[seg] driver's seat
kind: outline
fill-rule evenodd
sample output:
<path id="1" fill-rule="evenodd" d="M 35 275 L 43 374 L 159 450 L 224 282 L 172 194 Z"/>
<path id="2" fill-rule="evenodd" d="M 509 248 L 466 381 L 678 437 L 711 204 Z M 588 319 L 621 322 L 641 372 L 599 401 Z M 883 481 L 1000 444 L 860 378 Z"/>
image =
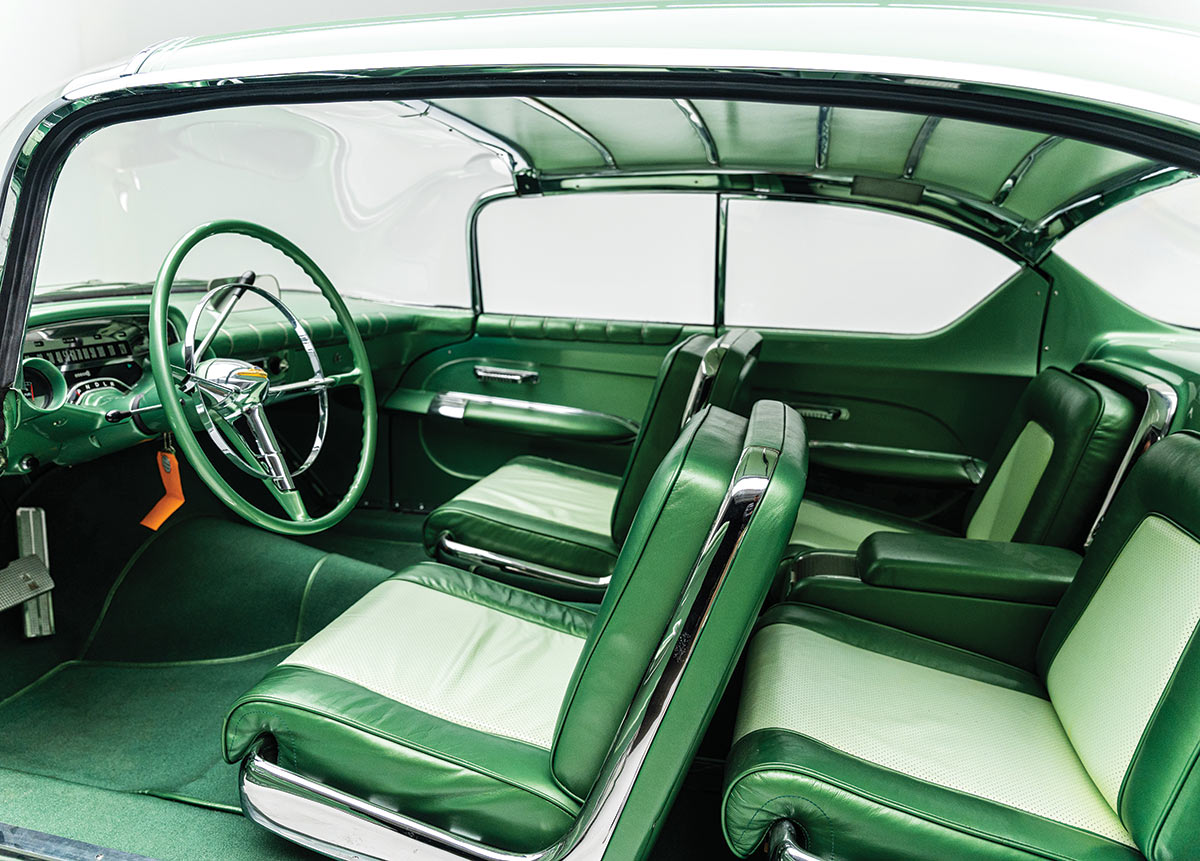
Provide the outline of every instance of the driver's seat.
<path id="1" fill-rule="evenodd" d="M 780 402 L 756 404 L 749 420 L 711 406 L 691 420 L 650 481 L 615 567 L 612 582 L 596 614 L 433 562 L 410 567 L 381 584 L 274 669 L 236 703 L 225 722 L 225 754 L 230 763 L 243 759 L 243 805 L 250 817 L 293 840 L 343 858 L 347 840 L 386 839 L 389 857 L 399 857 L 414 833 L 434 842 L 466 841 L 515 852 L 533 851 L 564 839 L 576 817 L 612 816 L 598 827 L 621 857 L 636 857 L 651 840 L 749 635 L 795 518 L 806 476 L 806 443 L 801 418 Z M 584 805 L 593 791 L 601 802 Z"/>

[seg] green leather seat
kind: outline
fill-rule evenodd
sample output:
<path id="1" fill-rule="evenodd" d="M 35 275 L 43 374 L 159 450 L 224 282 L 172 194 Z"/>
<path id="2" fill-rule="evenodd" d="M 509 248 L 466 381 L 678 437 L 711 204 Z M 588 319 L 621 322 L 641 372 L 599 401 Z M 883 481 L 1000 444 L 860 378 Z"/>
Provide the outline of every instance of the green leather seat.
<path id="1" fill-rule="evenodd" d="M 802 495 L 808 457 L 802 421 L 779 402 L 763 402 L 746 418 L 709 406 L 689 423 L 650 481 L 615 567 L 611 586 L 595 614 L 431 561 L 405 570 L 377 587 L 279 665 L 234 705 L 225 724 L 225 755 L 238 762 L 261 737 L 273 738 L 278 766 L 444 830 L 506 850 L 525 852 L 544 847 L 564 833 L 593 787 L 627 713 L 635 713 L 642 680 L 652 675 L 663 644 L 679 632 L 671 622 L 699 579 L 693 576 L 732 530 L 714 527 L 735 478 L 767 474 L 734 553 L 694 643 L 694 654 L 663 717 L 664 745 L 651 748 L 627 816 L 658 818 L 677 790 L 675 775 L 687 767 L 761 606 Z M 634 821 L 626 832 L 643 841 L 652 830 Z"/>
<path id="2" fill-rule="evenodd" d="M 744 408 L 745 380 L 755 363 L 762 337 L 752 330 L 734 329 L 717 339 L 697 333 L 674 347 L 663 361 L 622 478 L 544 458 L 518 457 L 433 511 L 425 521 L 424 538 L 429 553 L 442 561 L 470 568 L 474 572 L 559 597 L 597 599 L 612 573 L 618 552 L 628 533 L 639 502 L 656 467 L 676 439 L 686 418 L 707 403 L 730 409 Z M 446 551 L 445 540 L 502 556 L 534 568 L 548 568 L 580 578 L 573 588 L 516 572 L 513 567 L 467 561 Z"/>
<path id="3" fill-rule="evenodd" d="M 811 605 L 786 602 L 765 614 L 748 649 L 745 682 L 726 778 L 723 815 L 727 841 L 739 856 L 751 852 L 775 820 L 793 820 L 811 856 L 843 859 L 1200 859 L 1200 583 L 1200 437 L 1181 432 L 1157 444 L 1135 464 L 1112 505 L 1074 580 L 1040 636 L 1034 673 L 902 631 Z"/>
<path id="4" fill-rule="evenodd" d="M 1138 417 L 1127 399 L 1103 384 L 1053 367 L 1041 372 L 1029 383 L 999 441 L 984 475 L 969 501 L 961 533 L 969 538 L 1080 547 L 1129 444 Z M 809 496 L 802 505 L 790 543 L 794 551 L 808 549 L 853 550 L 873 532 L 946 532 L 920 522 L 824 497 Z"/>

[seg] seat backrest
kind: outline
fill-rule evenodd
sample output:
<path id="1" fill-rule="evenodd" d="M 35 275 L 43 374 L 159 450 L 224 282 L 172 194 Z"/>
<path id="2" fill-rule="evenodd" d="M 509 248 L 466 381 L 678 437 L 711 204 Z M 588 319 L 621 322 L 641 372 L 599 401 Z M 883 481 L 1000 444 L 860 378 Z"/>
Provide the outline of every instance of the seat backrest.
<path id="1" fill-rule="evenodd" d="M 687 418 L 708 404 L 728 409 L 744 390 L 742 384 L 754 364 L 761 342 L 761 336 L 752 330 L 734 329 L 717 339 L 701 334 L 692 335 L 671 349 L 663 360 L 637 436 L 634 442 L 613 509 L 611 531 L 614 542 L 620 545 L 626 539 L 635 514 L 651 477 L 678 436 Z"/>
<path id="2" fill-rule="evenodd" d="M 965 537 L 1080 548 L 1130 441 L 1136 421 L 1136 410 L 1126 398 L 1105 385 L 1053 367 L 1038 374 L 1028 385 L 1004 430 L 984 476 L 968 504 L 964 527 Z"/>
<path id="3" fill-rule="evenodd" d="M 791 508 L 780 516 L 762 515 L 765 523 L 779 522 L 776 530 L 763 525 L 754 541 L 737 549 L 761 562 L 760 583 L 745 583 L 745 598 L 755 606 L 744 614 L 746 631 L 761 603 L 788 535 L 800 500 L 807 454 L 802 422 L 796 414 L 781 403 L 765 401 L 756 405 L 749 420 L 716 407 L 707 407 L 689 422 L 649 483 L 633 525 L 616 562 L 612 578 L 565 695 L 555 733 L 551 762 L 555 777 L 565 789 L 582 799 L 591 788 L 678 602 L 682 589 L 698 560 L 747 445 L 781 451 L 770 481 L 784 483 L 791 492 L 776 491 L 771 509 Z"/>
<path id="4" fill-rule="evenodd" d="M 1039 646 L 1038 660 L 1051 700 L 1079 756 L 1099 790 L 1120 817 L 1139 848 L 1151 861 L 1200 857 L 1200 648 L 1196 631 L 1200 616 L 1200 437 L 1184 431 L 1167 437 L 1144 454 L 1130 471 L 1095 536 L 1073 584 L 1054 613 Z"/>

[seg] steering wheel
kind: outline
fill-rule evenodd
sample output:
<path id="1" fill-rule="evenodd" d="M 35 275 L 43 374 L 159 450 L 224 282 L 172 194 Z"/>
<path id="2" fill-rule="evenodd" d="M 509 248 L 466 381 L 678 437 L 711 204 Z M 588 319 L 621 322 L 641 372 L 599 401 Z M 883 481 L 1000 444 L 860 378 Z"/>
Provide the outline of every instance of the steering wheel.
<path id="1" fill-rule="evenodd" d="M 278 533 L 294 535 L 317 533 L 339 522 L 355 507 L 366 486 L 373 462 L 377 433 L 376 402 L 368 357 L 360 333 L 341 296 L 315 262 L 295 244 L 266 227 L 240 220 L 222 220 L 200 225 L 181 238 L 169 252 L 158 273 L 151 300 L 149 358 L 155 387 L 169 426 L 188 461 L 207 486 L 229 508 L 253 524 Z M 354 363 L 350 371 L 325 375 L 310 336 L 299 320 L 278 297 L 254 285 L 253 272 L 209 290 L 191 313 L 183 341 L 183 367 L 171 364 L 168 349 L 168 313 L 172 284 L 183 259 L 200 241 L 221 234 L 243 235 L 262 241 L 297 263 L 332 307 Z M 288 321 L 311 366 L 311 376 L 301 381 L 272 386 L 266 370 L 236 358 L 203 358 L 237 301 L 248 292 L 261 297 Z M 362 403 L 362 433 L 359 460 L 349 490 L 333 509 L 317 518 L 309 516 L 293 478 L 313 464 L 323 445 L 328 419 L 328 390 L 345 384 L 358 387 Z M 311 451 L 297 469 L 288 468 L 265 410 L 273 401 L 302 394 L 318 395 L 318 426 Z M 270 514 L 240 496 L 220 474 L 199 444 L 192 422 L 203 428 L 218 448 L 239 469 L 261 480 L 279 503 L 287 517 Z M 209 307 L 215 307 L 216 319 L 199 344 L 195 343 L 201 319 Z M 234 424 L 241 420 L 244 432 Z"/>

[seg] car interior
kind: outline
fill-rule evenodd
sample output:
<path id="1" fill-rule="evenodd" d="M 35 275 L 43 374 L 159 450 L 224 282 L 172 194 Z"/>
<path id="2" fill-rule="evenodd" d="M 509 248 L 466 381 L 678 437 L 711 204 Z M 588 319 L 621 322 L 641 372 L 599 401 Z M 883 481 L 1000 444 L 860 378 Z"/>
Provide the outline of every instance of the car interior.
<path id="1" fill-rule="evenodd" d="M 49 196 L 16 386 L 3 400 L 4 567 L 0 582 L 0 844 L 115 858 L 400 858 L 414 840 L 461 858 L 741 858 L 766 850 L 772 859 L 1179 859 L 1200 856 L 1200 460 L 1200 306 L 1174 283 L 1127 279 L 1105 254 L 1149 258 L 1194 236 L 1163 229 L 1200 185 L 1192 171 L 1086 139 L 952 116 L 759 100 L 538 95 L 246 105 L 149 117 L 94 129 L 69 150 Z"/>

